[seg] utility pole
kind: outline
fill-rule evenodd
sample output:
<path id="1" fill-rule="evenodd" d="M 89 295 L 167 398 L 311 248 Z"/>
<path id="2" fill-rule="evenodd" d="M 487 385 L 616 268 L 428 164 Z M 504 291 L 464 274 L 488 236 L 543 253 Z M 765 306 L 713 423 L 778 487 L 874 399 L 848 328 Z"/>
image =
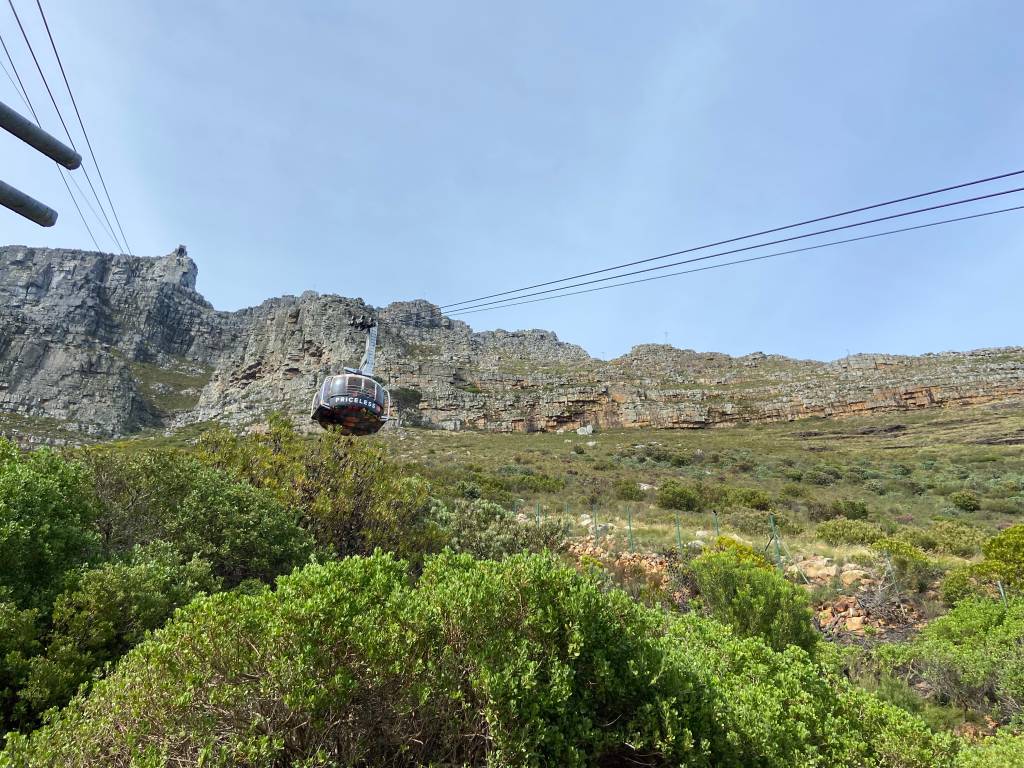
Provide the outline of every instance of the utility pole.
<path id="1" fill-rule="evenodd" d="M 38 151 L 69 170 L 77 169 L 81 164 L 81 155 L 0 101 L 0 128 L 10 133 Z M 44 227 L 54 226 L 58 216 L 56 211 L 12 186 L 0 181 L 0 204 L 18 214 Z"/>

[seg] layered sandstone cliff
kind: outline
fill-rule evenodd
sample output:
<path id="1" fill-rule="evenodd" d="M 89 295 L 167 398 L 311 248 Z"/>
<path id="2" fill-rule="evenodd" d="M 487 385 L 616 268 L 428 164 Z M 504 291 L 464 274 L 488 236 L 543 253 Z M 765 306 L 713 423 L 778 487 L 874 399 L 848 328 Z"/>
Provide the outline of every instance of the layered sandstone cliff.
<path id="1" fill-rule="evenodd" d="M 359 360 L 364 337 L 348 323 L 353 316 L 372 314 L 381 321 L 377 375 L 403 398 L 405 421 L 441 428 L 513 431 L 550 430 L 592 424 L 599 427 L 697 427 L 970 403 L 1024 397 L 1024 347 L 906 357 L 864 354 L 825 364 L 757 353 L 738 358 L 656 345 L 639 346 L 618 360 L 600 361 L 544 330 L 477 332 L 425 301 L 399 302 L 377 310 L 359 300 L 313 293 L 277 298 L 238 312 L 218 312 L 195 291 L 197 268 L 182 248 L 161 258 L 140 258 L 80 251 L 0 246 L 0 431 L 55 441 L 130 434 L 148 428 L 170 428 L 213 419 L 243 426 L 277 409 L 303 421 L 313 390 L 324 375 Z"/>

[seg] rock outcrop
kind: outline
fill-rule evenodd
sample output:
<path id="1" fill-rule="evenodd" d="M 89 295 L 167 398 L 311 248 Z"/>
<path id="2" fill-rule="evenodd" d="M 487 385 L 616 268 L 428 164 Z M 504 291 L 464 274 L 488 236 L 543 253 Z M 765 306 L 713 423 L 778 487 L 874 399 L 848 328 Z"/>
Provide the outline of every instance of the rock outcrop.
<path id="1" fill-rule="evenodd" d="M 357 299 L 313 293 L 277 298 L 238 312 L 217 312 L 195 289 L 197 268 L 182 246 L 163 258 L 142 258 L 78 251 L 9 246 L 0 248 L 0 432 L 55 442 L 131 434 L 147 428 L 165 429 L 213 419 L 241 426 L 277 409 L 303 421 L 314 389 L 325 374 L 359 361 L 364 336 L 348 324 L 352 316 L 375 315 L 381 323 L 376 374 L 401 398 L 404 420 L 440 428 L 514 431 L 630 427 L 688 428 L 983 402 L 1024 397 L 1024 347 L 919 356 L 859 355 L 824 364 L 759 353 L 739 357 L 643 344 L 617 360 L 601 361 L 545 330 L 477 332 L 425 301 L 398 302 L 378 310 Z"/>

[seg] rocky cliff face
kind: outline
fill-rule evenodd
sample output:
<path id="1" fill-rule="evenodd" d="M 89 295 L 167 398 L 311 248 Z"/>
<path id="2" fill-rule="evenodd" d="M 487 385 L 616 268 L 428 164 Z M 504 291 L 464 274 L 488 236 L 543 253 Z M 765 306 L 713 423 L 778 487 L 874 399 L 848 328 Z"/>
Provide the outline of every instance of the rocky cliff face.
<path id="1" fill-rule="evenodd" d="M 351 317 L 370 314 L 380 319 L 377 375 L 402 398 L 404 420 L 442 428 L 511 431 L 551 430 L 592 424 L 599 427 L 697 427 L 970 403 L 1024 397 L 1024 347 L 908 357 L 860 355 L 825 364 L 757 353 L 740 358 L 655 345 L 638 346 L 621 359 L 600 362 L 546 330 L 477 332 L 424 301 L 394 303 L 378 311 L 358 300 L 313 293 L 277 298 L 238 312 L 217 312 L 195 290 L 197 268 L 181 247 L 167 257 L 149 258 L 13 246 L 0 248 L 0 432 L 55 441 L 130 434 L 146 428 L 169 428 L 212 419 L 241 426 L 279 409 L 303 423 L 313 391 L 323 376 L 359 361 L 364 336 L 348 324 Z"/>

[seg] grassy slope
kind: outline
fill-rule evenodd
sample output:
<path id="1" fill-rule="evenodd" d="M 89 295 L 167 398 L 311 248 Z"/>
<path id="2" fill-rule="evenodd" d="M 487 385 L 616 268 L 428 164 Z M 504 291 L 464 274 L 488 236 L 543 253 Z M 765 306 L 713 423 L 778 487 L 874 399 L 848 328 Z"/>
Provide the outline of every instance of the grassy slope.
<path id="1" fill-rule="evenodd" d="M 840 420 L 812 419 L 780 424 L 694 431 L 620 430 L 585 436 L 546 433 L 522 434 L 452 433 L 417 430 L 395 431 L 382 436 L 398 460 L 444 484 L 473 483 L 500 501 L 514 501 L 533 514 L 540 503 L 542 516 L 559 516 L 580 526 L 582 515 L 596 509 L 600 524 L 610 523 L 623 538 L 627 505 L 632 507 L 635 539 L 644 547 L 670 546 L 675 540 L 674 513 L 655 507 L 655 491 L 647 491 L 643 501 L 625 502 L 615 499 L 615 483 L 644 483 L 656 487 L 670 479 L 763 489 L 771 495 L 788 516 L 805 529 L 804 535 L 787 537 L 793 550 L 827 550 L 820 542 L 813 543 L 813 526 L 806 517 L 807 506 L 846 498 L 867 503 L 871 519 L 883 524 L 926 526 L 936 518 L 958 519 L 991 531 L 1024 517 L 1024 445 L 1012 441 L 1024 438 L 1024 403 L 952 409 L 933 409 Z M 978 493 L 983 509 L 968 513 L 955 509 L 947 496 L 966 487 Z M 710 514 L 680 516 L 684 541 L 712 526 Z M 644 447 L 653 447 L 691 462 L 683 466 L 642 458 Z M 547 475 L 563 487 L 546 491 L 529 476 Z M 831 484 L 822 484 L 829 472 L 840 477 Z M 504 484 L 505 491 L 494 491 L 489 480 Z"/>

